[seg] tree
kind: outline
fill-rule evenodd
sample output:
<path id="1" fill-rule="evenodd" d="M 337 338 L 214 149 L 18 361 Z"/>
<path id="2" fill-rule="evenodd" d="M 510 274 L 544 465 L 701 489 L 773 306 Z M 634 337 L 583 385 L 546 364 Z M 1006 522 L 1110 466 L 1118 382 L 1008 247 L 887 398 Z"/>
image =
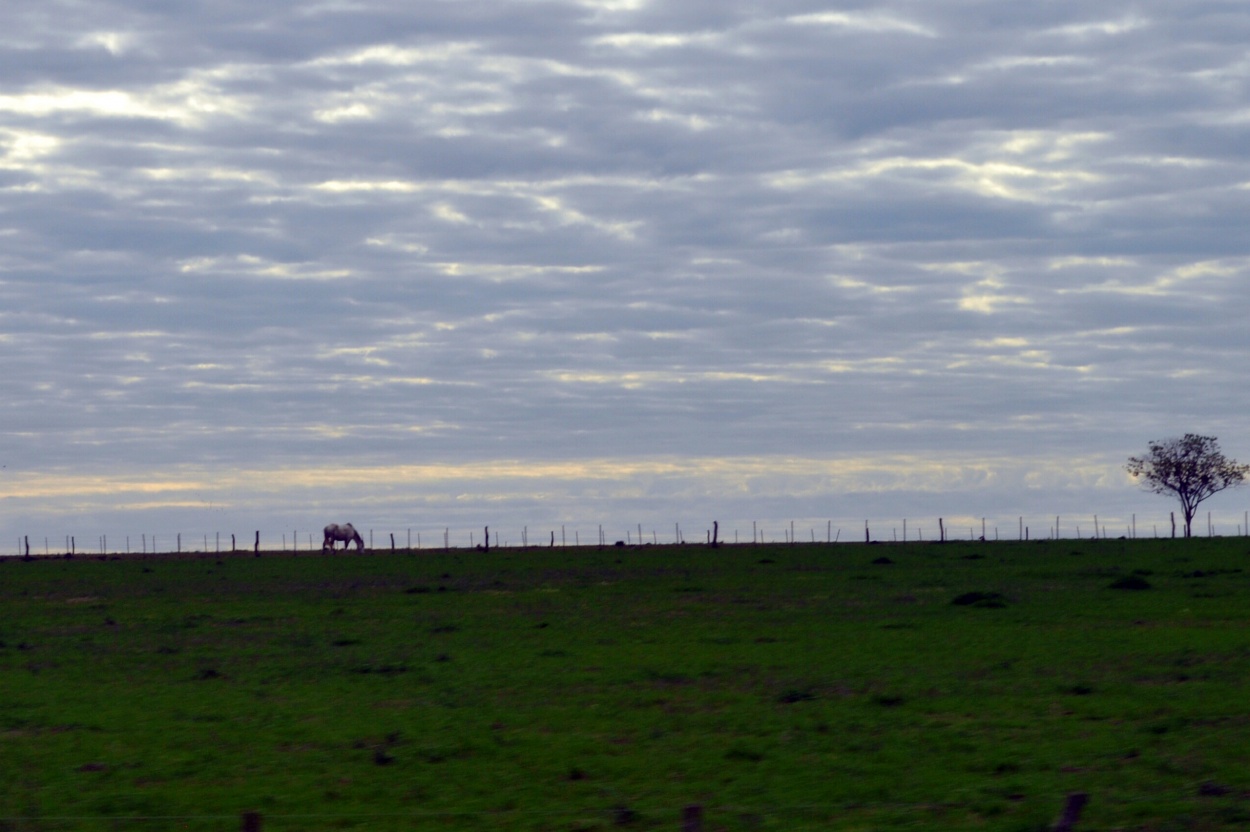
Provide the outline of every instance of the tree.
<path id="1" fill-rule="evenodd" d="M 1187 434 L 1182 437 L 1149 442 L 1146 456 L 1129 458 L 1126 469 L 1131 476 L 1142 481 L 1142 485 L 1152 493 L 1176 496 L 1180 501 L 1184 519 L 1185 538 L 1191 537 L 1192 520 L 1199 504 L 1218 492 L 1241 485 L 1250 471 L 1250 465 L 1242 465 L 1223 456 L 1215 437 Z"/>

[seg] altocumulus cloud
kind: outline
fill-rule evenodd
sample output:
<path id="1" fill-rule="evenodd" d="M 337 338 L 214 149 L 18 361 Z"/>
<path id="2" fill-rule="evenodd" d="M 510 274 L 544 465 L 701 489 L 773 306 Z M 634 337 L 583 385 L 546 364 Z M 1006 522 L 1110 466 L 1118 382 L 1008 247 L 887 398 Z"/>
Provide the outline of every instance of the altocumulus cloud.
<path id="1" fill-rule="evenodd" d="M 503 528 L 635 529 L 740 529 L 877 525 L 993 522 L 1013 534 L 1019 518 L 1099 511 L 1117 534 L 1135 511 L 1165 518 L 1170 505 L 1135 490 L 1119 466 L 1149 439 L 1193 430 L 1218 435 L 1229 453 L 1246 457 L 1244 359 L 1248 351 L 1247 155 L 1250 14 L 1234 4 L 989 3 L 583 2 L 67 3 L 10 3 L 0 38 L 0 405 L 0 534 L 42 536 L 304 529 L 337 518 L 380 529 Z M 1243 514 L 1237 497 L 1213 501 L 1226 532 Z"/>

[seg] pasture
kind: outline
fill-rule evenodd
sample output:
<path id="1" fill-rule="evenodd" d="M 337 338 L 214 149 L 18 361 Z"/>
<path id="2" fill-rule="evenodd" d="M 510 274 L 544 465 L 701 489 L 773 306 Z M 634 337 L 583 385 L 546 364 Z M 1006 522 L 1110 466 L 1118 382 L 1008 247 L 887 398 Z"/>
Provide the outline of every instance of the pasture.
<path id="1" fill-rule="evenodd" d="M 590 547 L 352 553 L 0 560 L 0 830 L 237 829 L 242 811 L 259 810 L 266 830 L 362 829 L 679 830 L 683 805 L 702 804 L 708 830 L 1044 830 L 1055 820 L 1069 791 L 1090 793 L 1079 830 L 1209 830 L 1250 828 L 1250 626 L 1250 542 L 1242 538 L 1179 540 L 793 545 Z"/>

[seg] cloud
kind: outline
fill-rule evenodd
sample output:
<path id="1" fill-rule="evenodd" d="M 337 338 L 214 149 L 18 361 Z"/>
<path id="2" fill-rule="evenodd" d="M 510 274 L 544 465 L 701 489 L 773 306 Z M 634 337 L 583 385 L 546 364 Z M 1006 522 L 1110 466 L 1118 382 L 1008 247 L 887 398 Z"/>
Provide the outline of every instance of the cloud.
<path id="1" fill-rule="evenodd" d="M 66 15 L 50 4 L 17 9 L 4 35 L 0 105 L 0 342 L 7 372 L 0 385 L 3 478 L 28 484 L 0 502 L 0 524 L 12 537 L 34 517 L 54 528 L 84 509 L 173 529 L 198 511 L 178 483 L 202 485 L 252 471 L 229 510 L 295 516 L 345 503 L 393 520 L 405 499 L 458 519 L 490 508 L 512 519 L 716 510 L 718 500 L 759 521 L 939 509 L 943 493 L 1018 516 L 1041 502 L 1104 500 L 1125 516 L 1143 498 L 1113 472 L 1149 438 L 1195 430 L 1219 434 L 1233 455 L 1246 404 L 1239 378 L 1247 343 L 1245 215 L 1250 174 L 1242 142 L 1245 15 L 1220 7 L 1145 3 L 1124 17 L 1072 2 L 994 9 L 904 3 L 836 10 L 808 3 L 491 2 L 446 4 L 346 3 L 150 7 L 105 1 Z M 403 472 L 415 464 L 464 471 L 455 498 Z M 806 473 L 802 460 L 881 467 L 881 476 L 851 480 Z M 965 461 L 976 453 L 995 461 L 993 487 Z M 601 459 L 611 478 L 559 475 Z M 1089 458 L 1103 474 L 1045 476 Z M 683 474 L 629 466 L 633 459 L 668 460 Z M 941 471 L 921 486 L 898 468 Z M 132 496 L 130 482 L 173 483 Z M 546 473 L 523 481 L 511 464 Z"/>

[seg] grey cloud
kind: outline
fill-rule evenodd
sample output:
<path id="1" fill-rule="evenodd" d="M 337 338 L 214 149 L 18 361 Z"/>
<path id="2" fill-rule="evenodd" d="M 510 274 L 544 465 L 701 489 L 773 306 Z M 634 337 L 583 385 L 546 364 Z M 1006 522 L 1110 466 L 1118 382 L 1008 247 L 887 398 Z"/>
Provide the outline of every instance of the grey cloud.
<path id="1" fill-rule="evenodd" d="M 525 460 L 765 458 L 854 459 L 903 453 L 949 461 L 971 453 L 1021 461 L 995 469 L 1008 487 L 960 474 L 950 487 L 987 510 L 1024 514 L 1038 499 L 1133 506 L 1140 494 L 1117 495 L 1117 459 L 1155 435 L 1213 429 L 1233 451 L 1246 399 L 1236 380 L 1247 344 L 1244 291 L 1243 33 L 1250 21 L 1236 6 L 1139 4 L 1132 15 L 1083 3 L 852 6 L 728 3 L 643 4 L 615 12 L 576 3 L 148 4 L 93 4 L 74 17 L 45 5 L 19 6 L 0 54 L 0 350 L 6 355 L 0 415 L 9 471 L 58 473 L 261 469 Z M 400 518 L 403 495 L 452 521 L 484 512 L 663 515 L 679 499 L 703 513 L 722 503 L 744 517 L 762 507 L 773 525 L 789 512 L 938 510 L 943 499 L 901 480 L 810 481 L 783 471 L 717 492 L 716 476 L 562 481 L 546 490 L 472 478 L 447 486 L 381 481 L 356 494 L 332 486 L 302 503 L 275 488 L 247 499 L 298 522 L 299 505 L 380 505 L 376 517 Z M 1036 487 L 1026 474 L 1046 454 L 1100 460 L 1104 474 Z M 205 522 L 192 507 L 136 509 L 121 497 L 90 510 L 163 523 Z M 71 508 L 11 495 L 0 525 L 16 529 L 31 512 L 53 524 Z"/>

